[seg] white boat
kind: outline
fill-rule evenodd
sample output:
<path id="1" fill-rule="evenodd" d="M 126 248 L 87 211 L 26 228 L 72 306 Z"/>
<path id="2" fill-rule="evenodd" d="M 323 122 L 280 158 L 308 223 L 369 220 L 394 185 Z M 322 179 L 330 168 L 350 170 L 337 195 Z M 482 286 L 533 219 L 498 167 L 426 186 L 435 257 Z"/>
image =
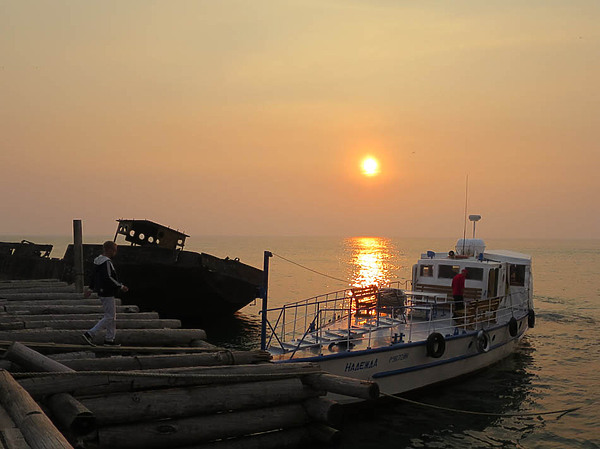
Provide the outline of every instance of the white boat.
<path id="1" fill-rule="evenodd" d="M 413 267 L 410 289 L 397 283 L 383 287 L 373 286 L 343 290 L 269 309 L 263 302 L 263 324 L 262 347 L 272 354 L 275 361 L 283 363 L 315 361 L 326 371 L 334 374 L 377 382 L 382 393 L 397 394 L 429 386 L 480 370 L 497 362 L 513 352 L 526 331 L 536 324 L 532 296 L 532 268 L 530 255 L 504 250 L 486 251 L 484 241 L 477 239 L 459 239 L 455 251 L 441 253 L 430 251 L 425 252 Z M 464 293 L 465 307 L 460 309 L 454 306 L 451 286 L 452 278 L 464 268 L 468 270 Z M 349 402 L 356 399 L 338 395 L 335 400 Z M 265 267 L 268 267 L 268 252 L 265 252 Z"/>

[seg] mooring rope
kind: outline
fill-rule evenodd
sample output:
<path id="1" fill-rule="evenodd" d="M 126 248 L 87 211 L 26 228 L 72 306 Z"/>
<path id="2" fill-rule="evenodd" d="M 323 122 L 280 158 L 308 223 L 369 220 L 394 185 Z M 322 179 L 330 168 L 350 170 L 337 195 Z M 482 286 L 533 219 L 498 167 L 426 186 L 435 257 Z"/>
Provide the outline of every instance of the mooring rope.
<path id="1" fill-rule="evenodd" d="M 459 409 L 444 407 L 425 403 L 385 393 L 380 393 L 381 396 L 387 397 L 419 406 L 452 412 L 474 415 L 496 417 L 517 417 L 536 416 L 558 414 L 557 420 L 563 416 L 574 411 L 591 406 L 594 403 L 571 408 L 550 411 L 542 412 L 532 412 L 510 413 L 497 413 L 481 412 Z"/>
<path id="2" fill-rule="evenodd" d="M 341 279 L 318 271 L 310 268 L 286 258 L 273 252 L 272 253 L 273 255 L 287 262 L 307 270 L 319 275 L 338 281 L 348 285 L 350 284 L 348 280 Z"/>

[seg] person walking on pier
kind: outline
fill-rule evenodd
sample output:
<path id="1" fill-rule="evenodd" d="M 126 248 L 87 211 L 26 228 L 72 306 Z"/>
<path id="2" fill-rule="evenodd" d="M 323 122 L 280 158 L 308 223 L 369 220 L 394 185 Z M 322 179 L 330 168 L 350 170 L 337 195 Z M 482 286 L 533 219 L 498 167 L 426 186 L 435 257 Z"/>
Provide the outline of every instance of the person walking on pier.
<path id="1" fill-rule="evenodd" d="M 97 257 L 94 261 L 94 269 L 89 288 L 86 292 L 84 296 L 89 297 L 92 291 L 97 293 L 102 303 L 104 315 L 92 328 L 83 334 L 83 338 L 88 344 L 93 345 L 93 339 L 96 333 L 102 329 L 106 328 L 106 333 L 104 345 L 113 346 L 119 346 L 115 343 L 116 327 L 116 317 L 115 296 L 118 291 L 127 292 L 129 289 L 118 280 L 117 274 L 111 259 L 117 254 L 117 244 L 112 241 L 106 241 L 103 245 L 103 254 Z"/>

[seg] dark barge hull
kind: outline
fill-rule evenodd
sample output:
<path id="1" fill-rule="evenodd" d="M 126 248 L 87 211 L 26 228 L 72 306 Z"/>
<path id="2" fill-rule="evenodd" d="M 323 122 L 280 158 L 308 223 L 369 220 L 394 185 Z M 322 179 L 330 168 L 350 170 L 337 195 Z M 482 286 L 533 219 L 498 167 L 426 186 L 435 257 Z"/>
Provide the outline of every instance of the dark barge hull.
<path id="1" fill-rule="evenodd" d="M 200 323 L 229 316 L 250 303 L 259 295 L 263 271 L 233 259 L 223 259 L 207 254 L 181 250 L 174 250 L 153 246 L 130 246 L 120 245 L 116 256 L 113 261 L 121 281 L 129 287 L 129 292 L 121 294 L 123 303 L 138 305 L 142 311 L 156 311 L 165 317 Z M 73 245 L 69 245 L 62 260 L 48 257 L 53 245 L 41 245 L 28 242 L 12 243 L 0 242 L 0 280 L 47 279 L 60 279 L 70 283 L 74 282 L 73 261 Z M 88 286 L 93 268 L 93 259 L 102 253 L 102 244 L 84 244 L 84 283 Z"/>
<path id="2" fill-rule="evenodd" d="M 51 258 L 49 256 L 52 249 L 52 245 L 42 245 L 29 242 L 24 240 L 20 242 L 0 242 L 0 280 L 54 279 L 58 279 L 62 277 L 64 269 L 64 264 L 61 259 Z"/>
<path id="3" fill-rule="evenodd" d="M 208 254 L 179 250 L 173 250 L 157 247 L 119 246 L 119 250 L 113 261 L 120 280 L 130 288 L 128 292 L 121 295 L 123 303 L 137 305 L 144 311 L 158 311 L 161 316 L 189 320 L 205 321 L 213 318 L 231 315 L 251 302 L 259 296 L 262 279 L 262 271 L 233 259 L 222 259 Z M 83 244 L 84 264 L 84 282 L 88 286 L 93 268 L 93 259 L 102 253 L 102 245 Z M 69 245 L 64 257 L 65 271 L 63 279 L 69 282 L 73 281 L 73 245 Z"/>

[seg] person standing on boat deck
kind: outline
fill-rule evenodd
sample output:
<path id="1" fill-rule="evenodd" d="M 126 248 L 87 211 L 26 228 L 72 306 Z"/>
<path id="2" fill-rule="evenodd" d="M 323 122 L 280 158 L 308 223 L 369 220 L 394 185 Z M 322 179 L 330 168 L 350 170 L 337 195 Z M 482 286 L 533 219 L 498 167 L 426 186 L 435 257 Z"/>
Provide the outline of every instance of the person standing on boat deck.
<path id="1" fill-rule="evenodd" d="M 127 292 L 128 288 L 119 281 L 113 264 L 111 259 L 117 254 L 117 244 L 112 241 L 106 241 L 103 245 L 103 254 L 97 257 L 94 261 L 94 269 L 89 288 L 84 295 L 89 298 L 92 290 L 97 293 L 102 303 L 104 314 L 103 318 L 98 321 L 95 326 L 83 334 L 84 340 L 89 344 L 93 345 L 93 339 L 95 334 L 102 329 L 106 327 L 105 345 L 116 345 L 115 341 L 116 329 L 116 319 L 115 296 L 118 291 Z"/>
<path id="2" fill-rule="evenodd" d="M 467 269 L 463 268 L 459 274 L 455 275 L 452 281 L 452 291 L 454 302 L 454 315 L 456 315 L 458 311 L 464 309 L 464 296 L 465 282 L 467 274 Z"/>

